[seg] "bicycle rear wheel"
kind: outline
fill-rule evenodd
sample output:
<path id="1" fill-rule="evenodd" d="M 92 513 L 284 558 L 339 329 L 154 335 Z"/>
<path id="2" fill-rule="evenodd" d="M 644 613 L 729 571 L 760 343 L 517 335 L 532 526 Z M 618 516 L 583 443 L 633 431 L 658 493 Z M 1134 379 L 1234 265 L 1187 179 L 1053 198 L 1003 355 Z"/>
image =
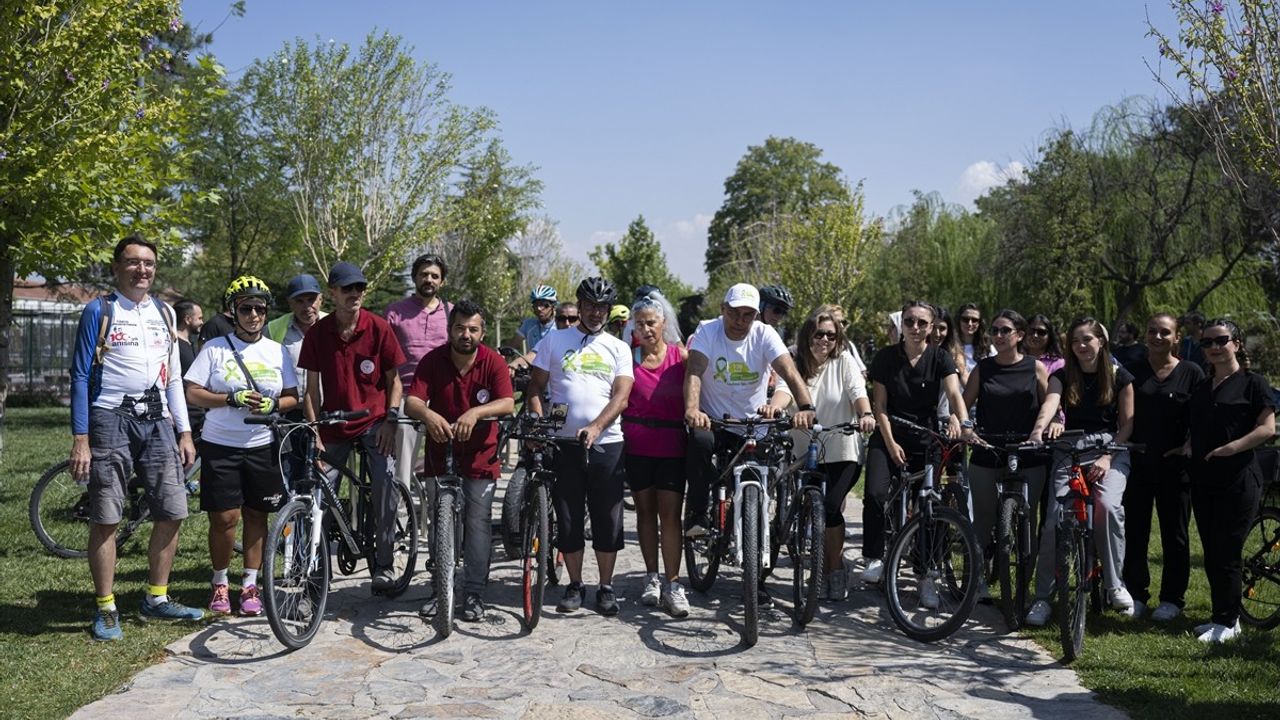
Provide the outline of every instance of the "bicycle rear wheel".
<path id="1" fill-rule="evenodd" d="M 754 484 L 743 485 L 741 514 L 742 530 L 742 572 L 744 620 L 743 643 L 750 648 L 758 642 L 759 630 L 759 605 L 758 590 L 761 577 L 761 545 L 760 488 Z M 741 474 L 744 480 L 757 477 L 753 471 L 745 471 Z"/>
<path id="2" fill-rule="evenodd" d="M 501 538 L 505 554 L 508 559 L 521 559 L 523 526 L 524 496 L 528 487 L 529 479 L 526 468 L 518 466 L 513 472 L 506 486 L 503 498 L 501 514 Z"/>
<path id="3" fill-rule="evenodd" d="M 393 597 L 402 594 L 408 587 L 414 573 L 418 551 L 418 535 L 417 516 L 414 510 L 411 497 L 405 486 L 398 482 L 393 482 L 392 487 L 396 498 L 394 518 L 395 527 L 392 551 L 392 572 L 395 582 L 393 589 L 386 594 Z"/>
<path id="4" fill-rule="evenodd" d="M 897 534 L 886 555 L 884 583 L 890 615 L 907 636 L 923 642 L 933 642 L 951 635 L 967 620 L 977 600 L 977 591 L 981 570 L 981 556 L 975 535 L 967 518 L 949 507 L 935 506 L 930 517 L 927 512 L 916 515 Z"/>
<path id="5" fill-rule="evenodd" d="M 1273 507 L 1264 507 L 1255 519 L 1245 538 L 1243 557 L 1241 620 L 1250 625 L 1265 629 L 1272 629 L 1280 625 L 1280 509 Z"/>
<path id="6" fill-rule="evenodd" d="M 793 585 L 795 622 L 802 627 L 812 620 L 816 612 L 823 582 L 825 553 L 825 506 L 822 492 L 815 488 L 807 488 L 803 494 L 792 541 L 789 545 L 793 570 Z"/>
<path id="7" fill-rule="evenodd" d="M 323 619 L 329 590 L 330 562 L 327 544 L 321 534 L 318 542 L 312 543 L 313 520 L 310 502 L 296 499 L 286 504 L 277 514 L 266 539 L 263 570 L 264 608 L 270 626 L 277 639 L 289 649 L 295 650 L 305 646 L 314 638 Z"/>
<path id="8" fill-rule="evenodd" d="M 89 512 L 89 497 L 86 487 L 75 482 L 71 474 L 69 461 L 65 460 L 48 469 L 34 486 L 29 501 L 29 518 L 33 531 L 40 542 L 50 553 L 63 558 L 87 558 L 90 531 Z"/>
<path id="9" fill-rule="evenodd" d="M 1058 524 L 1055 551 L 1055 576 L 1057 592 L 1057 604 L 1056 613 L 1064 655 L 1064 662 L 1070 662 L 1082 654 L 1090 590 L 1089 585 L 1090 565 L 1087 548 L 1088 539 L 1080 526 L 1071 520 Z"/>
<path id="10" fill-rule="evenodd" d="M 448 637 L 452 631 L 456 605 L 455 590 L 456 550 L 454 513 L 458 497 L 456 487 L 437 487 L 432 528 L 431 557 L 433 569 L 432 576 L 437 610 L 432 619 L 433 627 L 441 637 Z"/>
<path id="11" fill-rule="evenodd" d="M 727 518 L 722 522 L 720 515 L 721 509 L 712 494 L 708 502 L 714 516 L 707 534 L 695 538 L 683 537 L 683 543 L 686 571 L 692 588 L 699 592 L 708 592 L 713 585 L 718 572 L 725 546 L 723 539 L 723 533 L 727 532 Z"/>
<path id="12" fill-rule="evenodd" d="M 541 616 L 548 569 L 551 559 L 548 492 L 546 485 L 539 483 L 526 489 L 524 506 L 520 513 L 521 520 L 521 546 L 519 551 L 522 559 L 522 617 L 526 631 L 531 632 L 537 626 Z"/>

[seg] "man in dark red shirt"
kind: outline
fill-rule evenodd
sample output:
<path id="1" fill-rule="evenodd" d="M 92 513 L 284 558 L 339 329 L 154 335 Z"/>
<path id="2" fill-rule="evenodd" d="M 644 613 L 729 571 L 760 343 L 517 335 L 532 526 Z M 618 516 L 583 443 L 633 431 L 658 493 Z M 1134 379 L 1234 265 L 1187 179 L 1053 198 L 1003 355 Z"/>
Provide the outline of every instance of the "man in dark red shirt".
<path id="1" fill-rule="evenodd" d="M 359 268 L 347 262 L 337 262 L 330 271 L 328 281 L 334 312 L 317 321 L 305 335 L 297 366 L 308 371 L 304 409 L 307 420 L 314 421 L 321 412 L 368 410 L 369 416 L 343 424 L 321 426 L 317 450 L 326 452 L 334 461 L 344 465 L 356 442 L 361 443 L 369 462 L 376 529 L 372 590 L 379 594 L 394 588 L 393 557 L 397 494 L 393 493 L 396 423 L 402 390 L 397 368 L 405 359 L 391 327 L 380 317 L 361 308 L 368 282 Z"/>
<path id="2" fill-rule="evenodd" d="M 429 476 L 445 475 L 446 443 L 454 443 L 455 474 L 463 478 L 465 505 L 464 592 L 462 619 L 478 622 L 486 612 L 481 597 L 488 580 L 491 549 L 492 500 L 500 469 L 496 453 L 498 424 L 486 420 L 514 412 L 513 390 L 507 365 L 500 354 L 482 344 L 486 326 L 483 311 L 474 301 L 462 300 L 449 311 L 448 343 L 427 353 L 418 364 L 405 406 L 407 415 L 424 423 L 428 437 L 425 467 Z M 434 598 L 423 605 L 422 614 L 431 615 L 436 610 Z"/>

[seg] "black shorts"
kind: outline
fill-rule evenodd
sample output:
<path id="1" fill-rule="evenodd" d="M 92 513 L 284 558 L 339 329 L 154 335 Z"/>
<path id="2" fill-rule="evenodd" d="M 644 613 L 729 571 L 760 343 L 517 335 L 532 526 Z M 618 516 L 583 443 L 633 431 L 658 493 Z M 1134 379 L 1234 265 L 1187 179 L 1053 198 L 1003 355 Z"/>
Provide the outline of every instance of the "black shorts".
<path id="1" fill-rule="evenodd" d="M 231 447 L 200 441 L 201 469 L 200 508 L 207 512 L 217 512 L 247 507 L 264 512 L 273 512 L 282 506 L 286 498 L 273 445 L 251 448 Z"/>
<path id="2" fill-rule="evenodd" d="M 673 492 L 683 495 L 685 491 L 687 461 L 685 457 L 654 457 L 626 454 L 624 458 L 627 484 L 633 493 L 654 488 Z"/>

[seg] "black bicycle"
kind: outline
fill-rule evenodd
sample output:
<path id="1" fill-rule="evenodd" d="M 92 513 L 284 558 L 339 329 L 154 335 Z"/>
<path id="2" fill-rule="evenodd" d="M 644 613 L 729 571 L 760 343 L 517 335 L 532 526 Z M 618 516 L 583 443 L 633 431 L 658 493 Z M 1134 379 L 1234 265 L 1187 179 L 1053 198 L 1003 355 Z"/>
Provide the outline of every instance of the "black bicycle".
<path id="1" fill-rule="evenodd" d="M 464 504 L 462 479 L 456 472 L 454 456 L 454 443 L 451 438 L 445 445 L 445 474 L 430 479 L 434 484 L 434 497 L 430 541 L 430 570 L 432 578 L 436 611 L 432 619 L 433 626 L 440 637 L 448 637 L 452 632 L 456 606 L 455 572 L 463 557 L 463 537 L 464 525 L 462 516 Z"/>
<path id="2" fill-rule="evenodd" d="M 1002 613 L 1010 630 L 1020 629 L 1028 609 L 1028 589 L 1035 562 L 1035 512 L 1030 503 L 1028 480 L 1020 470 L 1020 462 L 1025 457 L 1043 454 L 1043 445 L 1026 443 L 1026 435 L 984 433 L 979 431 L 979 437 L 988 449 L 1005 458 L 1005 471 L 996 482 L 997 508 L 995 547 L 991 570 L 1000 587 Z"/>
<path id="3" fill-rule="evenodd" d="M 982 562 L 982 555 L 969 517 L 954 506 L 967 503 L 967 493 L 961 488 L 945 487 L 942 478 L 944 470 L 963 458 L 965 442 L 951 440 L 940 433 L 903 418 L 891 416 L 890 420 L 898 427 L 925 437 L 927 447 L 923 469 L 897 478 L 886 511 L 890 526 L 895 527 L 885 557 L 884 589 L 891 617 L 907 636 L 923 642 L 933 642 L 947 637 L 960 628 L 970 615 L 976 602 Z"/>
<path id="4" fill-rule="evenodd" d="M 278 511 L 267 535 L 263 569 L 264 605 L 269 624 L 278 640 L 290 649 L 302 648 L 312 640 L 325 613 L 331 577 L 329 542 L 336 542 L 340 570 L 344 565 L 353 573 L 357 558 L 366 560 L 372 575 L 376 553 L 371 481 L 367 462 L 361 462 L 358 475 L 316 449 L 316 427 L 342 423 L 368 415 L 367 411 L 323 413 L 315 422 L 296 422 L 277 415 L 249 416 L 245 423 L 272 425 L 283 437 L 282 444 L 288 446 L 292 433 L 301 432 L 302 441 L 297 445 L 304 460 L 300 478 L 285 478 L 286 491 L 291 499 Z M 393 549 L 394 586 L 386 595 L 397 596 L 409 586 L 418 552 L 417 523 L 408 492 L 401 484 L 392 482 L 396 505 Z M 352 514 L 333 487 L 345 478 L 352 502 Z M 316 466 L 317 456 L 332 468 L 326 474 Z M 329 481 L 328 473 L 335 473 L 336 484 Z"/>
<path id="5" fill-rule="evenodd" d="M 1266 484 L 1258 513 L 1246 536 L 1243 551 L 1241 620 L 1252 626 L 1268 630 L 1280 626 L 1280 484 L 1275 481 L 1280 468 L 1280 451 L 1275 448 L 1258 449 L 1263 465 Z"/>

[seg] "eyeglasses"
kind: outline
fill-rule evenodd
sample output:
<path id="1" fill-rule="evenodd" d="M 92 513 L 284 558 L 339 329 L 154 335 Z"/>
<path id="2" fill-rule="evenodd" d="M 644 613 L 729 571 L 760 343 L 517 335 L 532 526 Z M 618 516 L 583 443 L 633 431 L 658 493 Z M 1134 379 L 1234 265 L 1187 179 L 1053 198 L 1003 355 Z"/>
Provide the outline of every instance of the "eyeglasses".
<path id="1" fill-rule="evenodd" d="M 931 321 L 920 318 L 910 318 L 901 320 L 904 328 L 926 328 L 930 326 Z"/>
<path id="2" fill-rule="evenodd" d="M 818 340 L 835 341 L 839 335 L 834 331 L 815 331 L 813 334 L 813 339 Z"/>
<path id="3" fill-rule="evenodd" d="M 129 268 L 134 269 L 140 268 L 153 269 L 156 267 L 156 262 L 152 260 L 136 258 L 128 258 L 123 261 L 124 265 Z"/>
<path id="4" fill-rule="evenodd" d="M 1013 334 L 1017 330 L 1011 326 L 1000 326 L 998 327 L 992 327 L 991 330 L 992 334 L 1001 337 Z"/>
<path id="5" fill-rule="evenodd" d="M 960 322 L 968 324 L 980 324 L 982 318 L 978 317 L 967 316 L 963 316 L 960 318 Z"/>
<path id="6" fill-rule="evenodd" d="M 247 316 L 253 314 L 265 316 L 268 311 L 267 306 L 254 304 L 252 305 L 243 305 L 237 306 L 236 311 L 240 316 Z"/>
<path id="7" fill-rule="evenodd" d="M 1216 346 L 1223 349 L 1233 338 L 1229 335 L 1220 335 L 1215 337 L 1202 337 L 1199 341 L 1199 346 L 1203 349 L 1207 349 Z"/>
<path id="8" fill-rule="evenodd" d="M 341 290 L 346 293 L 364 293 L 367 288 L 367 284 L 363 283 L 356 283 L 348 285 L 341 286 Z"/>
<path id="9" fill-rule="evenodd" d="M 1048 329 L 1041 327 L 1032 328 L 1028 331 L 1031 336 L 1038 337 L 1047 337 L 1049 333 Z"/>
<path id="10" fill-rule="evenodd" d="M 569 324 L 576 324 L 579 320 L 578 316 L 557 315 L 554 319 L 558 322 L 565 322 Z"/>

